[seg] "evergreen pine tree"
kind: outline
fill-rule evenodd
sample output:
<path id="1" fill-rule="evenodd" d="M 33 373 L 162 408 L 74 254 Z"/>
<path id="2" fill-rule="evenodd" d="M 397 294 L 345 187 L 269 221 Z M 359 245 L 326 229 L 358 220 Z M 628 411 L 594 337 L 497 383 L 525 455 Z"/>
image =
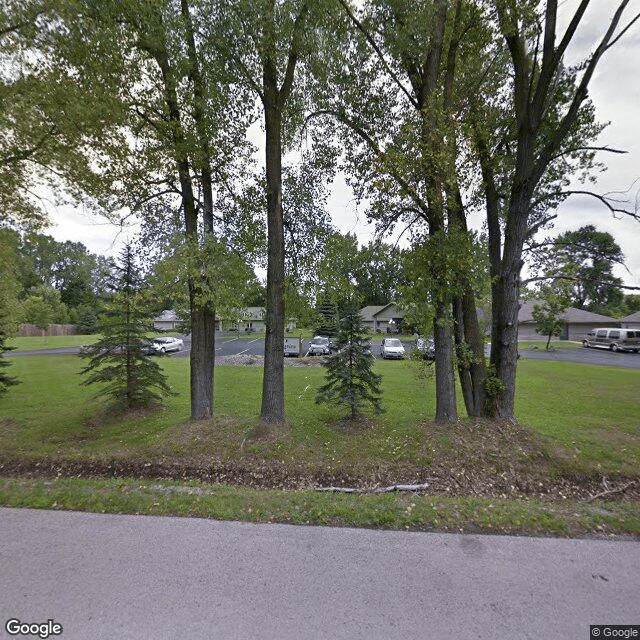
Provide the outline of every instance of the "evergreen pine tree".
<path id="1" fill-rule="evenodd" d="M 82 384 L 88 385 L 99 383 L 103 386 L 97 394 L 112 397 L 118 406 L 128 409 L 148 406 L 162 400 L 162 395 L 173 393 L 160 366 L 149 357 L 146 350 L 148 343 L 146 336 L 152 325 L 152 314 L 145 310 L 141 296 L 141 285 L 131 247 L 127 244 L 121 255 L 121 263 L 118 267 L 118 277 L 112 286 L 115 295 L 106 305 L 105 312 L 98 319 L 98 330 L 102 336 L 100 340 L 89 347 L 81 356 L 91 359 L 81 373 L 89 376 Z"/>
<path id="2" fill-rule="evenodd" d="M 370 403 L 377 414 L 383 411 L 380 402 L 381 391 L 379 387 L 382 377 L 372 372 L 374 359 L 370 349 L 368 336 L 358 309 L 355 304 L 350 303 L 339 321 L 334 342 L 338 351 L 324 359 L 327 383 L 318 390 L 316 397 L 316 403 L 328 402 L 349 407 L 352 420 L 357 417 L 365 404 Z"/>
<path id="3" fill-rule="evenodd" d="M 7 335 L 2 321 L 4 317 L 0 317 L 0 395 L 3 395 L 8 389 L 8 387 L 19 384 L 19 380 L 6 374 L 6 367 L 8 367 L 12 364 L 5 360 L 4 355 L 5 352 L 13 349 L 13 347 L 6 346 L 5 342 L 7 338 Z"/>

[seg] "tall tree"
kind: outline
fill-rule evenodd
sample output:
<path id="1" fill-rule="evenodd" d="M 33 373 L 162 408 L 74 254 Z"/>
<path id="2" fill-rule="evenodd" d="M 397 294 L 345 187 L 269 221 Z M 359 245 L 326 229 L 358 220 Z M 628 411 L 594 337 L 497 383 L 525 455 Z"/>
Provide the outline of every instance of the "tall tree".
<path id="1" fill-rule="evenodd" d="M 39 54 L 48 57 L 62 73 L 76 81 L 77 89 L 92 102 L 101 101 L 100 134 L 82 132 L 91 143 L 80 145 L 78 151 L 86 160 L 81 171 L 67 171 L 65 175 L 80 191 L 93 195 L 102 211 L 126 211 L 143 215 L 160 210 L 172 211 L 177 200 L 182 212 L 181 228 L 191 247 L 205 246 L 210 239 L 223 236 L 230 242 L 236 236 L 230 222 L 243 223 L 227 216 L 226 196 L 233 191 L 234 179 L 243 166 L 247 146 L 245 135 L 252 106 L 244 101 L 245 94 L 224 75 L 225 60 L 214 50 L 204 51 L 205 35 L 218 24 L 195 0 L 146 0 L 142 2 L 111 0 L 98 4 L 82 0 L 54 4 L 47 15 L 51 44 Z M 191 415 L 195 420 L 210 417 L 213 411 L 213 386 L 215 310 L 204 292 L 211 288 L 198 274 L 189 275 L 192 338 L 191 365 Z M 65 28 L 53 29 L 54 24 Z"/>
<path id="2" fill-rule="evenodd" d="M 599 313 L 605 313 L 610 309 L 614 309 L 623 301 L 622 280 L 613 274 L 613 266 L 624 264 L 624 257 L 621 249 L 610 233 L 598 231 L 593 225 L 588 225 L 574 231 L 568 231 L 556 237 L 533 245 L 532 249 L 535 255 L 534 266 L 538 268 L 539 276 L 551 279 L 560 279 L 572 283 L 569 304 L 575 307 Z"/>
<path id="3" fill-rule="evenodd" d="M 261 411 L 261 419 L 268 423 L 282 423 L 285 418 L 284 394 L 285 260 L 285 234 L 283 208 L 282 163 L 284 146 L 294 138 L 296 122 L 300 121 L 300 110 L 295 103 L 301 98 L 296 92 L 296 79 L 311 51 L 322 51 L 321 26 L 326 19 L 326 2 L 262 0 L 256 2 L 222 0 L 219 5 L 228 25 L 225 41 L 220 47 L 227 51 L 231 42 L 231 61 L 237 72 L 238 78 L 254 91 L 262 106 L 264 119 L 267 228 L 267 294 L 265 352 Z"/>
<path id="4" fill-rule="evenodd" d="M 488 204 L 487 209 L 493 285 L 492 298 L 492 336 L 491 365 L 500 381 L 498 393 L 491 400 L 490 410 L 493 415 L 514 420 L 515 385 L 517 362 L 517 319 L 519 304 L 520 275 L 524 242 L 542 221 L 534 218 L 537 191 L 544 182 L 558 157 L 572 150 L 564 146 L 584 121 L 592 116 L 587 98 L 589 84 L 602 57 L 640 16 L 635 15 L 626 26 L 619 28 L 629 0 L 618 2 L 600 40 L 587 60 L 575 69 L 567 69 L 564 64 L 566 50 L 575 37 L 590 2 L 582 0 L 569 16 L 564 30 L 558 35 L 558 0 L 534 1 L 518 3 L 505 0 L 494 0 L 498 30 L 509 53 L 513 81 L 508 86 L 514 117 L 513 127 L 515 152 L 507 183 L 508 196 L 504 205 L 504 223 L 500 223 L 494 167 L 486 163 L 482 170 Z M 583 148 L 589 145 L 578 139 L 576 147 Z"/>
<path id="5" fill-rule="evenodd" d="M 77 151 L 86 145 L 88 136 L 99 137 L 105 120 L 110 119 L 111 102 L 106 94 L 91 96 L 85 93 L 78 78 L 56 63 L 52 55 L 52 44 L 65 30 L 58 11 L 68 4 L 63 0 L 6 0 L 0 8 L 0 61 L 3 71 L 0 81 L 0 218 L 3 223 L 34 230 L 49 224 L 42 198 L 65 202 L 74 201 L 63 189 L 72 187 L 68 176 L 90 173 L 86 157 Z M 89 198 L 84 202 L 89 207 Z"/>
<path id="6" fill-rule="evenodd" d="M 314 149 L 304 151 L 300 160 L 293 166 L 287 164 L 283 166 L 283 216 L 285 240 L 285 310 L 287 319 L 296 318 L 298 323 L 304 326 L 310 326 L 315 319 L 313 309 L 320 287 L 318 271 L 324 259 L 328 245 L 335 231 L 326 208 L 328 193 L 326 183 L 333 178 L 333 164 Z"/>
<path id="7" fill-rule="evenodd" d="M 436 0 L 415 5 L 389 0 L 377 0 L 365 3 L 360 10 L 353 9 L 347 0 L 338 0 L 358 35 L 344 55 L 331 67 L 334 84 L 318 114 L 330 114 L 355 134 L 347 143 L 348 164 L 360 194 L 365 194 L 374 202 L 369 215 L 377 219 L 381 230 L 403 225 L 419 243 L 430 237 L 460 253 L 471 244 L 449 242 L 448 232 L 454 228 L 467 232 L 456 169 L 457 137 L 454 117 L 462 107 L 467 90 L 457 79 L 463 45 L 476 40 L 464 38 L 478 21 L 478 12 L 471 2 Z M 436 347 L 436 421 L 455 422 L 457 418 L 454 377 L 453 309 L 455 296 L 444 274 L 432 269 L 434 290 L 431 297 L 434 307 L 432 331 Z M 460 304 L 460 328 L 469 330 L 463 337 L 477 356 L 472 376 L 465 376 L 461 382 L 474 384 L 478 392 L 465 394 L 465 398 L 476 398 L 476 404 L 468 406 L 469 413 L 476 413 L 481 403 L 484 369 L 483 348 L 472 294 L 467 283 L 465 305 Z"/>
<path id="8" fill-rule="evenodd" d="M 58 242 L 48 235 L 30 233 L 25 235 L 21 245 L 21 264 L 24 287 L 29 288 L 40 284 L 51 286 L 60 292 L 61 300 L 70 308 L 91 302 L 95 295 L 95 285 L 93 278 L 98 266 L 98 257 L 90 253 L 81 242 Z"/>
<path id="9" fill-rule="evenodd" d="M 380 241 L 372 241 L 367 245 L 360 247 L 358 254 L 358 264 L 355 270 L 356 288 L 356 295 L 361 301 L 363 305 L 383 305 L 399 299 L 399 289 L 404 283 L 405 278 L 403 268 L 403 252 L 398 248 Z"/>

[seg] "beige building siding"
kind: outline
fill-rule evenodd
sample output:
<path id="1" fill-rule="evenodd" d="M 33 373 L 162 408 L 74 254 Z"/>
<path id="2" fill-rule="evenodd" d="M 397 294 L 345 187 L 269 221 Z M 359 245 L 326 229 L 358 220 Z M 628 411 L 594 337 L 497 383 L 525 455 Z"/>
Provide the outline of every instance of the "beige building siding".
<path id="1" fill-rule="evenodd" d="M 600 327 L 620 327 L 620 321 L 610 317 L 571 307 L 566 309 L 562 316 L 565 326 L 561 338 L 566 340 L 581 341 L 589 330 Z M 545 337 L 535 331 L 535 323 L 532 316 L 534 304 L 540 304 L 540 300 L 531 300 L 522 303 L 518 318 L 518 336 L 520 340 L 535 339 L 541 339 Z"/>
<path id="2" fill-rule="evenodd" d="M 620 323 L 622 328 L 640 329 L 640 311 L 639 311 L 632 314 L 621 319 Z"/>

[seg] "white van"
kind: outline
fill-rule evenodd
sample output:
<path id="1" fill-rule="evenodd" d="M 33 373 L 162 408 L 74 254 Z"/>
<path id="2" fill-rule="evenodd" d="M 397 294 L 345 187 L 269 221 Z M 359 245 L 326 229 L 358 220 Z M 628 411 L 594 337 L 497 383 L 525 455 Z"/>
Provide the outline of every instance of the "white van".
<path id="1" fill-rule="evenodd" d="M 597 328 L 588 332 L 582 342 L 584 348 L 595 347 L 609 349 L 612 351 L 627 351 L 637 353 L 640 349 L 640 330 L 625 329 L 619 328 Z"/>

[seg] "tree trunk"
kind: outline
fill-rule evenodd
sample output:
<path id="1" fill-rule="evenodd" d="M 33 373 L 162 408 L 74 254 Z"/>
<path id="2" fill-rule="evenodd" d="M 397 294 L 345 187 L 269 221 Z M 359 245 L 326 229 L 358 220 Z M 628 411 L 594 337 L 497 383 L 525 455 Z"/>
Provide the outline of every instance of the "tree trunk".
<path id="1" fill-rule="evenodd" d="M 470 371 L 473 393 L 473 412 L 468 415 L 475 416 L 484 415 L 485 397 L 485 389 L 484 385 L 487 373 L 485 358 L 485 349 L 484 340 L 479 327 L 475 298 L 471 290 L 468 286 L 462 297 L 462 304 L 465 341 L 471 351 L 472 359 L 470 366 Z"/>
<path id="2" fill-rule="evenodd" d="M 468 416 L 479 416 L 484 414 L 485 394 L 484 384 L 486 376 L 486 370 L 484 350 L 484 342 L 479 328 L 476 303 L 473 290 L 467 279 L 463 276 L 462 285 L 464 293 L 453 301 L 456 344 L 458 348 L 458 371 L 466 408 Z M 458 229 L 468 235 L 468 230 L 461 193 L 457 182 L 449 189 L 448 198 L 449 226 L 453 229 Z"/>
<path id="3" fill-rule="evenodd" d="M 286 62 L 282 75 L 282 86 L 278 88 L 279 76 L 277 67 L 280 53 L 277 49 L 276 26 L 277 14 L 275 0 L 262 5 L 263 15 L 264 39 L 261 44 L 262 71 L 263 75 L 261 97 L 264 110 L 266 142 L 267 219 L 268 237 L 267 292 L 265 351 L 261 419 L 268 423 L 282 423 L 285 419 L 284 392 L 284 331 L 285 325 L 284 312 L 285 252 L 282 200 L 282 122 L 284 110 L 294 84 L 294 76 L 309 9 L 307 2 L 303 2 L 295 19 Z"/>
<path id="4" fill-rule="evenodd" d="M 461 352 L 465 349 L 464 323 L 462 305 L 462 300 L 459 296 L 453 299 L 454 327 L 454 335 L 456 347 L 458 354 L 457 365 L 458 363 L 458 374 L 466 410 L 469 416 L 477 415 L 474 412 L 474 400 L 473 385 L 469 366 L 467 366 Z"/>
<path id="5" fill-rule="evenodd" d="M 487 415 L 511 420 L 515 419 L 514 407 L 516 374 L 518 353 L 517 345 L 518 337 L 517 319 L 519 308 L 519 291 L 517 274 L 507 272 L 501 276 L 500 282 L 497 283 L 493 304 L 492 327 L 491 363 L 493 371 L 504 387 L 487 398 Z"/>
<path id="6" fill-rule="evenodd" d="M 447 312 L 447 305 L 442 302 L 435 304 L 434 331 L 436 390 L 436 407 L 435 422 L 440 423 L 456 422 L 458 418 L 457 413 L 453 361 L 453 343 L 450 319 Z"/>
<path id="7" fill-rule="evenodd" d="M 520 306 L 519 296 L 520 288 L 520 274 L 522 267 L 522 251 L 527 232 L 527 213 L 531 195 L 526 189 L 521 189 L 512 199 L 506 226 L 504 248 L 500 274 L 495 284 L 492 314 L 492 335 L 491 364 L 495 373 L 502 383 L 504 389 L 496 391 L 487 408 L 489 415 L 515 421 L 514 401 L 518 352 L 518 314 Z"/>
<path id="8" fill-rule="evenodd" d="M 191 285 L 191 315 L 192 345 L 190 363 L 191 385 L 191 418 L 195 420 L 210 419 L 213 414 L 213 383 L 214 361 L 215 315 L 209 310 L 198 306 L 193 297 L 198 289 Z"/>
<path id="9" fill-rule="evenodd" d="M 200 285 L 193 276 L 189 278 L 190 316 L 192 331 L 190 366 L 191 419 L 197 420 L 210 418 L 213 414 L 213 374 L 214 358 L 213 343 L 215 336 L 215 315 L 212 309 L 204 309 L 198 299 Z M 173 128 L 173 152 L 179 179 L 186 236 L 198 244 L 198 216 L 186 145 L 186 138 L 182 125 L 182 117 L 177 94 L 175 73 L 171 66 L 166 46 L 151 51 L 162 73 L 165 100 Z M 211 210 L 212 197 L 210 175 L 206 165 L 202 173 L 209 177 L 208 192 L 205 188 L 205 202 Z M 206 232 L 210 234 L 212 223 L 205 214 Z"/>
<path id="10" fill-rule="evenodd" d="M 284 285 L 285 264 L 284 253 L 284 234 L 282 200 L 282 172 L 281 163 L 282 151 L 281 142 L 282 112 L 277 95 L 276 78 L 268 78 L 265 72 L 265 83 L 271 90 L 265 92 L 266 165 L 268 248 L 266 325 L 264 370 L 261 415 L 263 421 L 271 423 L 280 423 L 285 421 L 284 392 Z"/>

